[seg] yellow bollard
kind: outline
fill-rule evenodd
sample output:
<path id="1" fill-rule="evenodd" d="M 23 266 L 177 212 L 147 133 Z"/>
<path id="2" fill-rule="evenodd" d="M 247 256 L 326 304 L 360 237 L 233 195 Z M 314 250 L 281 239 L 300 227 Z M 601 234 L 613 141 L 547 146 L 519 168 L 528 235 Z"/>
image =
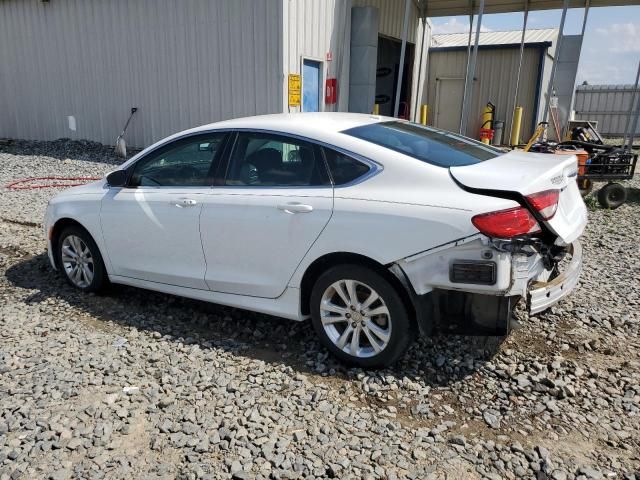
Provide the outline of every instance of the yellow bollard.
<path id="1" fill-rule="evenodd" d="M 428 105 L 421 105 L 420 114 L 420 123 L 423 125 L 427 125 L 428 119 Z"/>
<path id="2" fill-rule="evenodd" d="M 523 108 L 519 106 L 514 109 L 513 119 L 512 122 L 511 137 L 510 142 L 511 146 L 515 146 L 520 144 L 520 136 L 522 120 Z"/>
<path id="3" fill-rule="evenodd" d="M 375 103 L 377 104 L 374 104 L 373 111 L 373 115 L 379 115 L 379 104 Z"/>

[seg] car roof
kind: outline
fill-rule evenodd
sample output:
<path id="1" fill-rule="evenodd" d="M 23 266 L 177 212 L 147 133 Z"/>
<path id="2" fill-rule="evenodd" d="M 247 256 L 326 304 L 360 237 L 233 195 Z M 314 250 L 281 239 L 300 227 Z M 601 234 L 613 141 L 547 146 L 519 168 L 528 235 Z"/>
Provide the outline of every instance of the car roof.
<path id="1" fill-rule="evenodd" d="M 262 115 L 227 120 L 208 124 L 178 132 L 151 145 L 135 155 L 122 165 L 121 168 L 126 168 L 151 151 L 170 142 L 185 136 L 218 130 L 237 129 L 263 130 L 295 135 L 339 146 L 347 136 L 340 133 L 345 130 L 360 126 L 389 121 L 397 121 L 397 118 L 369 114 L 338 112 L 306 112 L 302 113 L 286 113 Z M 352 143 L 353 138 L 349 137 Z"/>
<path id="2" fill-rule="evenodd" d="M 286 113 L 263 115 L 233 119 L 204 125 L 188 131 L 192 133 L 217 129 L 248 129 L 271 130 L 300 135 L 307 135 L 311 132 L 318 131 L 336 133 L 359 126 L 397 119 L 376 115 L 357 113 L 335 112 L 307 112 L 303 113 Z"/>

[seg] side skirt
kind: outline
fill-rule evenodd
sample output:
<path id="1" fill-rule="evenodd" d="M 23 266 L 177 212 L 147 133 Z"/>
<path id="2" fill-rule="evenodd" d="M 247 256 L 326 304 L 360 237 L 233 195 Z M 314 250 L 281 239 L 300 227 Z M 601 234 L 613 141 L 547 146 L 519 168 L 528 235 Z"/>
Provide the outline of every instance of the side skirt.
<path id="1" fill-rule="evenodd" d="M 109 278 L 111 282 L 155 291 L 188 298 L 219 304 L 299 321 L 307 318 L 301 314 L 299 306 L 300 293 L 298 288 L 288 287 L 280 297 L 272 299 L 239 295 L 183 287 L 114 275 L 110 275 Z"/>

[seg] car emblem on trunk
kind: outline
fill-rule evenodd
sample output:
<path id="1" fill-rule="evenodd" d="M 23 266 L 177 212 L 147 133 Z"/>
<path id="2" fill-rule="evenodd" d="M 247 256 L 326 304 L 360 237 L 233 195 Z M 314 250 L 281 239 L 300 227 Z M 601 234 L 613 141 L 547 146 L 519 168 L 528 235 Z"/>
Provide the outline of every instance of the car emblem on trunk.
<path id="1" fill-rule="evenodd" d="M 559 175 L 551 178 L 551 182 L 554 184 L 558 184 L 562 183 L 564 177 L 562 176 L 564 175 Z"/>

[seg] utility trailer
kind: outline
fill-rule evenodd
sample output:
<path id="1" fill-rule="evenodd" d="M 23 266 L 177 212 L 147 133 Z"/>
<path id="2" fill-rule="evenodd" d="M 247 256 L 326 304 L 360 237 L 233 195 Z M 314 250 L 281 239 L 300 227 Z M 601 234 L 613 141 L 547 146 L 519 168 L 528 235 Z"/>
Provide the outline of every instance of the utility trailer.
<path id="1" fill-rule="evenodd" d="M 588 153 L 588 159 L 579 162 L 577 182 L 580 189 L 585 196 L 592 190 L 594 181 L 607 182 L 605 186 L 601 187 L 597 194 L 598 201 L 603 208 L 616 209 L 627 200 L 627 189 L 618 181 L 629 180 L 633 178 L 638 155 L 631 149 L 624 146 L 610 145 L 605 144 L 603 140 L 591 122 L 580 122 L 580 125 L 574 125 L 570 130 L 570 139 L 557 144 L 557 148 L 562 149 L 580 148 Z"/>

